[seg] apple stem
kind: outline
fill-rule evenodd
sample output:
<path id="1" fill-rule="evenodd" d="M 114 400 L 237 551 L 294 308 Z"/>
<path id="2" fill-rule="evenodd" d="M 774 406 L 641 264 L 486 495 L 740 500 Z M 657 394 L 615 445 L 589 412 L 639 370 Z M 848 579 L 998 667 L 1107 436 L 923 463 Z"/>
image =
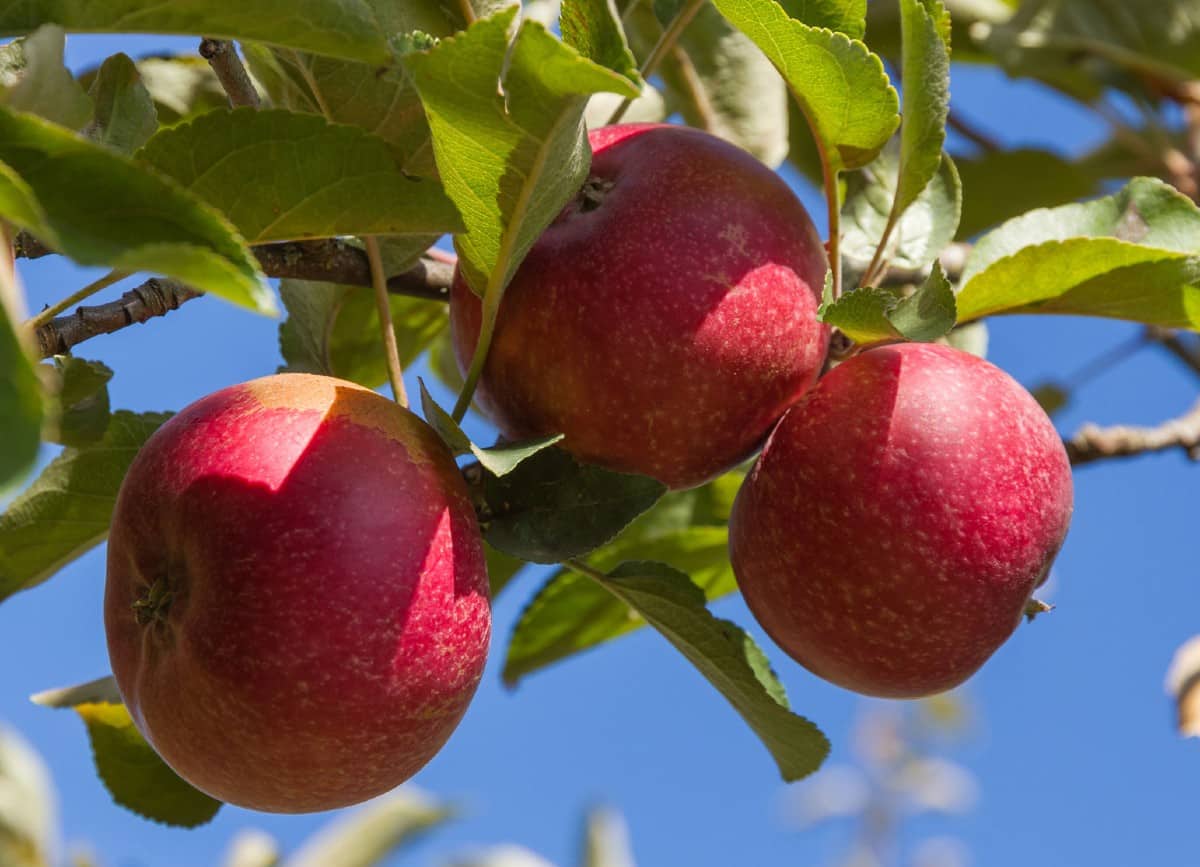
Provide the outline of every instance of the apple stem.
<path id="1" fill-rule="evenodd" d="M 654 73 L 664 58 L 673 48 L 684 30 L 696 15 L 706 0 L 692 0 L 682 8 L 664 31 L 645 59 L 639 70 L 642 80 L 648 80 Z M 624 116 L 632 104 L 633 98 L 625 98 L 609 119 L 606 125 L 610 126 L 618 123 Z"/>
<path id="2" fill-rule="evenodd" d="M 1041 600 L 1031 597 L 1026 604 L 1023 614 L 1027 622 L 1031 622 L 1040 615 L 1054 610 L 1054 606 L 1047 603 Z"/>
<path id="3" fill-rule="evenodd" d="M 886 268 L 886 263 L 884 259 L 885 249 L 897 223 L 899 215 L 894 202 L 882 235 L 867 269 L 863 272 L 858 286 L 865 286 L 875 282 Z"/>
<path id="4" fill-rule="evenodd" d="M 821 161 L 828 216 L 828 256 L 832 274 L 832 296 L 835 301 L 842 296 L 842 269 L 840 251 L 840 197 L 838 187 L 838 172 L 834 167 L 818 139 L 818 151 Z"/>
<path id="5" fill-rule="evenodd" d="M 128 272 L 117 270 L 113 270 L 54 305 L 48 307 L 29 320 L 25 325 L 29 330 L 34 331 L 52 320 L 65 310 L 107 287 L 129 276 Z"/>
<path id="6" fill-rule="evenodd" d="M 454 421 L 461 422 L 469 407 L 485 365 L 498 318 L 499 305 L 504 292 L 489 291 L 484 294 L 482 303 L 480 332 L 473 356 L 463 385 L 451 414 Z"/>
<path id="7" fill-rule="evenodd" d="M 407 408 L 409 404 L 403 380 L 403 374 L 392 317 L 386 276 L 383 269 L 382 257 L 377 239 L 373 236 L 365 236 L 364 240 L 370 267 L 382 337 L 384 345 L 388 376 L 395 401 L 403 407 Z"/>

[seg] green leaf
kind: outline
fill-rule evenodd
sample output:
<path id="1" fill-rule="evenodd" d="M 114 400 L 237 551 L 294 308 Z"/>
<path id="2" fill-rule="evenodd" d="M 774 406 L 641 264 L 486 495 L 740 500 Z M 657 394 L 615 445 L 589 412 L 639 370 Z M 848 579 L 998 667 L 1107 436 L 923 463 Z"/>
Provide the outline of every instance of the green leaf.
<path id="1" fill-rule="evenodd" d="M 515 470 L 520 463 L 563 439 L 563 435 L 555 435 L 522 442 L 499 444 L 486 449 L 473 443 L 452 416 L 436 403 L 428 391 L 423 381 L 419 380 L 422 409 L 426 421 L 439 435 L 451 451 L 456 455 L 473 454 L 485 470 L 495 477 L 501 477 Z"/>
<path id="2" fill-rule="evenodd" d="M 1071 400 L 1071 394 L 1067 387 L 1061 384 L 1053 382 L 1045 382 L 1031 389 L 1031 394 L 1047 415 L 1053 415 L 1068 405 Z"/>
<path id="3" fill-rule="evenodd" d="M 1138 178 L 1114 195 L 1085 203 L 1035 211 L 1010 221 L 980 239 L 968 258 L 957 300 L 959 321 L 1008 312 L 1060 313 L 1127 319 L 1165 327 L 1200 328 L 1200 210 L 1186 197 L 1158 179 Z"/>
<path id="4" fill-rule="evenodd" d="M 534 241 L 585 180 L 590 157 L 582 118 L 587 95 L 607 90 L 634 98 L 638 91 L 631 81 L 580 56 L 533 21 L 523 21 L 510 50 L 508 34 L 516 9 L 510 9 L 474 23 L 464 34 L 443 40 L 429 51 L 412 53 L 404 58 L 420 92 L 433 135 L 434 153 L 447 193 L 459 208 L 468 232 L 456 237 L 460 267 L 476 292 L 500 293 Z"/>
<path id="5" fill-rule="evenodd" d="M 513 687 L 526 676 L 564 659 L 627 634 L 645 625 L 643 620 L 618 599 L 570 569 L 562 569 L 544 584 L 522 612 L 510 638 L 502 676 L 505 685 Z M 736 587 L 728 561 L 728 529 L 717 527 L 693 527 L 674 532 L 649 541 L 634 536 L 627 540 L 623 537 L 588 556 L 586 562 L 598 569 L 612 568 L 636 556 L 669 562 L 674 567 L 685 570 L 695 567 L 705 571 L 702 587 L 711 599 L 733 592 Z"/>
<path id="6" fill-rule="evenodd" d="M 939 169 L 914 202 L 907 206 L 890 233 L 883 259 L 898 267 L 916 270 L 923 269 L 935 260 L 955 236 L 963 200 L 963 191 L 954 162 L 943 153 Z M 847 273 L 862 272 L 871 262 L 889 221 L 896 196 L 900 167 L 899 148 L 890 144 L 873 163 L 848 177 L 846 199 L 842 211 L 842 236 L 841 249 Z"/>
<path id="7" fill-rule="evenodd" d="M 1138 92 L 1145 77 L 1169 83 L 1182 83 L 1200 76 L 1200 5 L 1194 0 L 1157 0 L 1151 3 L 1130 3 L 1125 0 L 1057 0 L 1028 8 L 1031 14 L 1015 15 L 1006 23 L 988 29 L 985 45 L 1013 74 L 1034 75 L 1079 96 L 1089 97 L 1117 78 L 1127 90 Z M 1081 69 L 1080 54 L 1088 57 L 1089 65 Z"/>
<path id="8" fill-rule="evenodd" d="M 24 301 L 18 285 L 6 267 L 0 264 L 0 440 L 5 444 L 0 450 L 0 494 L 13 481 L 21 477 L 37 457 L 44 412 L 41 386 L 29 347 L 28 334 L 19 328 L 24 314 Z M 0 203 L 4 197 L 4 174 L 0 171 Z M 0 576 L 0 588 L 4 580 Z"/>
<path id="9" fill-rule="evenodd" d="M 354 234 L 423 234 L 457 231 L 462 227 L 457 212 L 435 181 L 404 176 L 384 141 L 352 126 L 332 124 L 315 115 L 247 108 L 202 115 L 190 122 L 158 133 L 138 154 L 139 161 L 154 167 L 225 213 L 251 243 Z"/>
<path id="10" fill-rule="evenodd" d="M 139 414 L 119 410 L 113 413 L 104 436 L 90 447 L 66 449 L 48 465 L 28 489 L 18 496 L 0 517 L 0 600 L 45 581 L 54 573 L 105 539 L 121 482 L 138 449 L 169 416 L 165 414 Z"/>
<path id="11" fill-rule="evenodd" d="M 180 56 L 146 57 L 133 62 L 143 84 L 151 96 L 159 123 L 163 126 L 172 126 L 214 109 L 229 107 L 228 98 L 208 62 L 197 56 Z M 100 70 L 94 69 L 82 74 L 79 78 L 81 84 L 89 88 L 93 87 Z"/>
<path id="12" fill-rule="evenodd" d="M 506 586 L 513 581 L 526 564 L 524 561 L 506 554 L 497 550 L 485 542 L 485 553 L 490 586 L 490 595 L 493 601 Z"/>
<path id="13" fill-rule="evenodd" d="M 356 809 L 323 828 L 310 838 L 287 861 L 288 867 L 372 867 L 413 842 L 426 832 L 443 824 L 455 816 L 457 811 L 452 807 L 439 803 L 415 789 L 405 788 Z"/>
<path id="14" fill-rule="evenodd" d="M 641 81 L 637 64 L 629 47 L 613 0 L 563 0 L 561 11 L 560 25 L 563 41 L 585 58 L 622 76 L 632 82 L 637 83 Z"/>
<path id="15" fill-rule="evenodd" d="M 91 681 L 67 687 L 47 690 L 29 697 L 33 703 L 44 707 L 60 709 L 71 709 L 81 704 L 98 703 L 120 704 L 122 700 L 119 689 L 113 676 L 109 675 Z"/>
<path id="16" fill-rule="evenodd" d="M 957 157 L 956 163 L 966 195 L 963 200 L 961 218 L 957 232 L 957 238 L 968 239 L 1037 207 L 1051 207 L 1074 202 L 1097 193 L 1104 175 L 1050 152 L 1030 149 L 1016 149 L 984 152 L 976 156 Z"/>
<path id="17" fill-rule="evenodd" d="M 473 444 L 467 435 L 449 413 L 436 403 L 428 391 L 423 380 L 418 379 L 423 417 L 440 437 L 453 454 L 458 455 L 466 454 L 471 451 Z"/>
<path id="18" fill-rule="evenodd" d="M 387 382 L 387 372 L 375 299 L 371 288 L 286 279 L 280 281 L 280 295 L 289 316 L 280 325 L 279 340 L 286 371 L 322 374 L 349 380 L 375 389 Z M 446 329 L 448 322 L 445 303 L 391 295 L 389 301 L 402 366 L 408 366 L 427 350 Z"/>
<path id="19" fill-rule="evenodd" d="M 152 171 L 103 146 L 79 138 L 67 130 L 34 117 L 0 108 L 0 160 L 12 170 L 0 178 L 0 214 L 82 265 L 100 265 L 123 271 L 146 271 L 160 273 L 243 306 L 263 312 L 275 313 L 274 297 L 261 280 L 257 262 L 226 220 L 198 199 Z"/>
<path id="20" fill-rule="evenodd" d="M 561 448 L 544 448 L 502 478 L 484 472 L 476 493 L 485 540 L 501 551 L 530 562 L 554 563 L 587 553 L 611 540 L 635 518 L 651 507 L 666 491 L 666 487 L 650 477 L 615 472 L 579 462 Z"/>
<path id="21" fill-rule="evenodd" d="M 208 823 L 223 804 L 192 787 L 167 766 L 140 734 L 123 703 L 82 703 L 73 707 L 86 724 L 98 774 L 116 803 L 137 814 L 153 821 L 172 826 L 192 828 Z"/>
<path id="22" fill-rule="evenodd" d="M 866 27 L 867 0 L 780 0 L 780 4 L 789 16 L 807 25 L 842 32 L 854 39 L 863 39 Z"/>
<path id="23" fill-rule="evenodd" d="M 26 37 L 0 47 L 0 103 L 15 111 L 29 112 L 72 130 L 78 130 L 88 123 L 93 113 L 92 101 L 64 64 L 65 35 L 60 27 L 48 23 Z"/>
<path id="24" fill-rule="evenodd" d="M 856 168 L 871 162 L 899 125 L 897 93 L 890 85 L 881 61 L 863 43 L 842 33 L 816 28 L 790 17 L 775 0 L 712 0 L 719 11 L 760 47 L 789 84 L 823 152 L 835 170 Z"/>
<path id="25" fill-rule="evenodd" d="M 956 323 L 956 299 L 950 282 L 945 275 L 939 262 L 935 260 L 931 275 L 913 294 L 899 301 L 888 314 L 888 320 L 899 333 L 909 340 L 924 342 L 934 341 L 948 334 Z"/>
<path id="26" fill-rule="evenodd" d="M 89 94 L 95 105 L 95 116 L 87 131 L 90 138 L 124 153 L 132 153 L 144 144 L 157 130 L 158 120 L 154 100 L 144 84 L 133 61 L 124 54 L 116 54 L 106 59 L 100 68 L 90 88 Z"/>
<path id="27" fill-rule="evenodd" d="M 900 0 L 903 49 L 902 80 L 903 103 L 898 176 L 891 220 L 897 221 L 950 159 L 942 154 L 949 103 L 949 16 L 941 0 Z"/>
<path id="28" fill-rule="evenodd" d="M 561 570 L 544 584 L 523 610 L 514 628 L 507 647 L 502 678 L 507 687 L 513 688 L 526 676 L 564 659 L 624 635 L 644 625 L 644 621 L 621 601 L 594 582 L 570 570 Z"/>
<path id="29" fill-rule="evenodd" d="M 666 91 L 668 107 L 679 111 L 687 123 L 740 146 L 774 169 L 788 154 L 788 89 L 772 64 L 749 38 L 734 28 L 709 2 L 704 4 L 678 39 L 675 50 L 664 56 L 658 71 Z M 645 3 L 635 6 L 625 17 L 637 55 L 644 59 L 662 34 L 662 29 Z M 634 116 L 632 107 L 627 118 Z"/>
<path id="30" fill-rule="evenodd" d="M 256 44 L 242 44 L 246 60 L 256 79 L 264 85 L 276 107 L 325 115 L 330 121 L 360 127 L 386 141 L 397 163 L 407 175 L 431 176 L 435 173 L 429 128 L 417 92 L 399 66 L 382 70 L 374 66 Z"/>
<path id="31" fill-rule="evenodd" d="M 819 307 L 818 316 L 821 321 L 839 329 L 856 342 L 865 344 L 890 339 L 898 339 L 900 335 L 889 320 L 888 315 L 899 301 L 897 295 L 887 289 L 865 286 L 844 294 L 835 301 L 828 299 Z"/>
<path id="32" fill-rule="evenodd" d="M 72 447 L 85 447 L 102 438 L 108 426 L 110 418 L 110 405 L 107 385 L 114 372 L 103 363 L 90 361 L 68 355 L 54 356 L 52 370 L 58 386 L 44 429 L 44 436 L 49 441 Z"/>
<path id="33" fill-rule="evenodd" d="M 512 443 L 504 443 L 485 448 L 473 445 L 471 451 L 487 471 L 500 478 L 512 472 L 523 462 L 544 449 L 554 445 L 563 439 L 563 435 L 560 434 Z"/>
<path id="34" fill-rule="evenodd" d="M 47 22 L 54 22 L 70 32 L 175 34 L 187 36 L 202 34 L 215 38 L 255 40 L 311 52 L 384 66 L 391 60 L 386 30 L 381 27 L 380 15 L 390 4 L 377 0 L 240 0 L 236 2 L 213 2 L 209 0 L 172 0 L 168 3 L 147 4 L 144 0 L 9 0 L 0 4 L 0 35 L 15 35 L 28 32 Z"/>
<path id="35" fill-rule="evenodd" d="M 683 573 L 660 562 L 630 562 L 595 580 L 639 614 L 691 662 L 733 706 L 756 733 L 773 756 L 785 782 L 803 778 L 818 769 L 830 751 L 828 740 L 812 722 L 791 712 L 784 689 L 771 669 L 767 658 L 747 633 L 731 622 L 714 618 L 705 606 L 705 593 Z"/>
<path id="36" fill-rule="evenodd" d="M 693 576 L 710 601 L 736 591 L 736 583 L 728 559 L 728 516 L 744 474 L 735 471 L 697 489 L 669 493 L 612 541 L 586 556 L 588 566 L 605 572 L 631 559 L 663 561 Z M 505 685 L 514 686 L 527 675 L 556 662 L 642 627 L 645 623 L 622 602 L 573 570 L 563 568 L 549 579 L 521 613 L 508 646 L 503 675 Z"/>
<path id="37" fill-rule="evenodd" d="M 265 88 L 276 107 L 319 114 L 332 121 L 361 127 L 387 141 L 405 174 L 429 177 L 436 175 L 429 128 L 417 92 L 399 64 L 381 68 L 378 64 L 356 62 L 243 41 L 242 50 L 253 75 Z M 382 31 L 390 34 L 394 49 L 402 53 L 415 48 L 419 42 L 423 48 L 466 27 L 463 0 L 409 0 L 374 4 Z M 486 16 L 492 10 L 508 4 L 505 0 L 471 0 L 469 6 L 475 16 Z"/>
<path id="38" fill-rule="evenodd" d="M 1020 0 L 944 0 L 944 4 L 951 16 L 949 41 L 954 49 L 954 61 L 958 63 L 995 63 L 996 59 L 987 52 L 972 34 L 973 26 L 977 31 L 1007 21 Z M 870 4 L 870 17 L 865 40 L 875 52 L 899 65 L 902 38 L 899 0 L 873 0 Z"/>
<path id="39" fill-rule="evenodd" d="M 887 289 L 872 287 L 864 287 L 846 294 L 835 302 L 823 304 L 820 311 L 821 320 L 840 329 L 858 343 L 870 343 L 885 340 L 901 339 L 930 342 L 946 336 L 956 322 L 956 303 L 952 286 L 936 261 L 930 277 L 908 297 L 902 298 Z"/>

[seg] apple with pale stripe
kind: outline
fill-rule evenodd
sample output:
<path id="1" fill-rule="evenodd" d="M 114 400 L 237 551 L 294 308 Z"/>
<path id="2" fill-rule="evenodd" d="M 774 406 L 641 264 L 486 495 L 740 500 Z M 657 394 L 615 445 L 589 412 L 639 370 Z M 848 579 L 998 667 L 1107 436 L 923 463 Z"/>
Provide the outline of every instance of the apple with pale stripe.
<path id="1" fill-rule="evenodd" d="M 137 726 L 166 762 L 193 785 L 219 799 L 258 810 L 293 813 L 332 809 L 366 800 L 407 780 L 435 754 L 458 725 L 482 675 L 490 631 L 488 585 L 481 536 L 463 480 L 451 456 L 432 430 L 409 411 L 358 385 L 326 377 L 286 373 L 226 388 L 189 405 L 155 433 L 137 455 L 120 490 L 109 537 L 105 619 L 111 663 L 120 691 Z"/>

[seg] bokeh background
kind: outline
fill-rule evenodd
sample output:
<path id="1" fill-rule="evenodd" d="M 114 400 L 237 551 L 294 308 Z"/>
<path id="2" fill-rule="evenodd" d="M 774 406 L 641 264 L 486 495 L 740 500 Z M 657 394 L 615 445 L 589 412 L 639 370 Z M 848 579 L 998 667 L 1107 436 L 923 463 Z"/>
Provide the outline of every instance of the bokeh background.
<path id="1" fill-rule="evenodd" d="M 577 863 L 580 818 L 587 808 L 606 803 L 625 814 L 639 865 L 676 867 L 874 864 L 853 852 L 866 835 L 885 840 L 886 864 L 927 867 L 1195 865 L 1194 819 L 1200 802 L 1200 747 L 1177 737 L 1163 679 L 1174 648 L 1200 628 L 1195 517 L 1199 472 L 1176 452 L 1084 467 L 1076 473 L 1076 516 L 1049 590 L 1056 611 L 1026 626 L 960 691 L 933 706 L 869 701 L 826 684 L 789 662 L 757 629 L 739 599 L 717 602 L 716 612 L 751 628 L 772 657 L 797 710 L 817 722 L 834 742 L 829 768 L 814 781 L 784 786 L 764 749 L 720 696 L 659 637 L 647 629 L 531 677 L 512 693 L 501 687 L 499 669 L 511 625 L 542 577 L 532 570 L 504 592 L 495 605 L 494 653 L 478 697 L 448 747 L 414 780 L 423 790 L 461 805 L 464 814 L 388 864 L 444 864 L 477 847 L 516 842 L 563 866 Z M 84 729 L 75 714 L 33 706 L 28 694 L 107 673 L 101 608 L 105 560 L 100 549 L 75 562 L 50 582 L 0 605 L 0 722 L 18 730 L 45 758 L 56 782 L 65 852 L 88 850 L 106 867 L 216 867 L 238 830 L 262 828 L 292 848 L 331 817 L 277 817 L 224 808 L 213 823 L 194 832 L 157 826 L 114 806 L 95 774 Z M 280 365 L 276 323 L 206 297 L 169 316 L 89 342 L 80 354 L 105 362 L 118 373 L 109 386 L 114 408 L 172 411 L 217 388 L 272 372 Z M 955 66 L 952 76 L 954 110 L 1003 144 L 1041 147 L 1069 157 L 1102 143 L 1110 133 L 1103 120 L 1038 85 L 1008 80 L 997 70 Z M 1066 434 L 1085 422 L 1153 424 L 1180 413 L 1195 400 L 1198 380 L 1163 351 L 1151 345 L 1080 386 L 1055 420 Z M 1141 333 L 1136 325 L 1066 318 L 1010 317 L 991 321 L 989 357 L 1028 386 L 1070 378 L 1095 358 Z M 192 39 L 70 37 L 68 64 L 82 71 L 119 49 L 133 55 L 195 49 Z M 96 276 L 52 257 L 20 265 L 32 310 L 55 301 Z M 815 190 L 784 169 L 824 232 L 824 207 Z M 951 133 L 951 153 L 971 152 L 971 143 Z M 914 764 L 904 758 L 913 747 L 937 759 Z M 1047 178 L 1012 176 L 1006 183 L 1036 186 Z M 414 393 L 419 367 L 407 373 Z"/>

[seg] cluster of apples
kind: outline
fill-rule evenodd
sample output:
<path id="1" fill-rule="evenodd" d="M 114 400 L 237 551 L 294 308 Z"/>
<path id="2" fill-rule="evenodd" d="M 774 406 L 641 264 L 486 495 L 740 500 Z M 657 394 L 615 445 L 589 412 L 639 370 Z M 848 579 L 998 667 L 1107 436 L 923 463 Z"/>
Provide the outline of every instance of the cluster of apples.
<path id="1" fill-rule="evenodd" d="M 994 365 L 945 345 L 899 344 L 864 350 L 819 379 L 830 337 L 816 310 L 828 262 L 807 212 L 778 176 L 736 147 L 694 129 L 630 124 L 594 131 L 590 182 L 532 248 L 509 286 L 477 396 L 480 404 L 509 439 L 564 433 L 564 446 L 586 461 L 655 477 L 676 489 L 698 486 L 763 450 L 736 500 L 730 524 L 730 556 L 741 590 L 759 623 L 788 654 L 818 675 L 858 692 L 898 698 L 927 695 L 962 683 L 1011 634 L 1064 539 L 1073 503 L 1069 464 L 1053 425 L 1030 395 Z M 284 374 L 224 389 L 194 403 L 163 426 L 137 455 L 118 497 L 109 543 L 105 618 L 113 672 L 136 725 L 174 770 L 212 796 L 251 808 L 285 813 L 329 809 L 370 798 L 406 780 L 436 753 L 461 719 L 482 674 L 490 633 L 488 585 L 480 533 L 466 487 L 450 454 L 424 421 L 373 392 L 331 378 Z M 461 364 L 473 354 L 480 327 L 480 303 L 459 276 L 451 297 L 451 326 Z"/>

